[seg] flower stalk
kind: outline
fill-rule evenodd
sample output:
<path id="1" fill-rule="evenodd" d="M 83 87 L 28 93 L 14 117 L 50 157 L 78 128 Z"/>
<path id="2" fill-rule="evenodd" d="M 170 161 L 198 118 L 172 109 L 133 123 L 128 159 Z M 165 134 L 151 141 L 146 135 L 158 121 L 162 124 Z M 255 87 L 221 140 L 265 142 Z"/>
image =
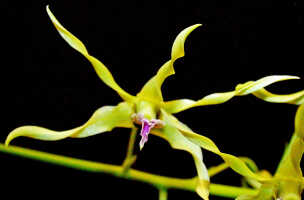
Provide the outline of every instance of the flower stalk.
<path id="1" fill-rule="evenodd" d="M 32 159 L 63 166 L 80 170 L 91 172 L 99 173 L 103 173 L 130 180 L 133 180 L 142 182 L 147 183 L 158 188 L 173 189 L 177 189 L 195 192 L 197 183 L 197 177 L 191 178 L 176 178 L 157 175 L 144 172 L 130 168 L 125 174 L 123 170 L 124 168 L 123 166 L 107 164 L 79 159 L 48 153 L 43 152 L 20 147 L 12 146 L 7 147 L 0 143 L 0 152 Z M 210 194 L 218 196 L 233 198 L 243 194 L 253 195 L 257 193 L 257 190 L 226 185 L 216 184 L 210 183 Z"/>
<path id="2" fill-rule="evenodd" d="M 135 161 L 136 161 L 137 157 L 136 155 L 133 155 L 135 142 L 136 138 L 136 136 L 137 128 L 133 128 L 132 127 L 131 132 L 128 145 L 126 157 L 122 164 L 123 168 L 123 173 L 127 173 L 127 172 Z"/>
<path id="3" fill-rule="evenodd" d="M 163 188 L 159 188 L 159 200 L 167 200 L 168 198 L 168 196 L 167 189 Z"/>

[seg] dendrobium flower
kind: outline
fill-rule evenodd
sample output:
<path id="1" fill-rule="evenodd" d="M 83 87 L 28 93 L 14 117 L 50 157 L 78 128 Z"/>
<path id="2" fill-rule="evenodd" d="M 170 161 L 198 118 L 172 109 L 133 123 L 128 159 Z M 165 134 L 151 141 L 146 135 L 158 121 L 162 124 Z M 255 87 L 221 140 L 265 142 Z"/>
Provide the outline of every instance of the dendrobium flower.
<path id="1" fill-rule="evenodd" d="M 106 106 L 99 108 L 85 124 L 70 130 L 62 131 L 55 131 L 36 126 L 26 126 L 20 127 L 12 131 L 8 136 L 6 140 L 6 146 L 16 137 L 23 136 L 49 141 L 60 140 L 68 137 L 77 138 L 81 138 L 91 136 L 112 130 L 113 128 L 119 127 L 135 129 L 135 124 L 141 125 L 141 134 L 140 148 L 142 149 L 147 141 L 150 133 L 160 137 L 168 141 L 172 148 L 186 151 L 190 153 L 194 160 L 198 175 L 196 191 L 202 198 L 208 199 L 209 192 L 208 188 L 209 180 L 208 172 L 203 160 L 201 147 L 214 153 L 222 157 L 225 162 L 234 170 L 244 176 L 263 181 L 268 179 L 252 172 L 242 160 L 232 155 L 221 152 L 211 139 L 193 132 L 190 128 L 171 115 L 193 107 L 224 103 L 235 96 L 241 96 L 249 94 L 253 94 L 258 97 L 267 101 L 276 102 L 290 102 L 290 96 L 279 98 L 263 88 L 275 82 L 290 79 L 298 78 L 294 76 L 269 76 L 255 81 L 251 81 L 237 86 L 234 91 L 211 94 L 197 101 L 187 99 L 183 99 L 168 101 L 164 101 L 162 96 L 161 87 L 165 79 L 169 76 L 175 74 L 173 65 L 176 60 L 184 56 L 184 43 L 189 34 L 202 24 L 197 24 L 189 27 L 180 32 L 174 41 L 171 52 L 171 59 L 165 63 L 151 79 L 147 82 L 136 96 L 129 94 L 118 85 L 110 72 L 104 64 L 94 57 L 90 55 L 82 42 L 63 27 L 47 7 L 47 12 L 53 24 L 63 39 L 73 48 L 79 52 L 89 60 L 99 77 L 104 83 L 117 92 L 124 101 L 115 106 Z M 294 94 L 293 98 L 303 98 L 304 91 Z"/>

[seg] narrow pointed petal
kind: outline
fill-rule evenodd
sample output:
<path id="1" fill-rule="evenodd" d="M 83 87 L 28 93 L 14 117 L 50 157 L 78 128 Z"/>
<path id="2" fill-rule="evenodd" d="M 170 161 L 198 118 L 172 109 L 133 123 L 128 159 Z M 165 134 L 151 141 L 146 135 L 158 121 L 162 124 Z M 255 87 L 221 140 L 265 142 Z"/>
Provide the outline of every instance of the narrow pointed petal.
<path id="1" fill-rule="evenodd" d="M 169 76 L 174 74 L 175 73 L 173 65 L 175 61 L 179 58 L 183 57 L 185 53 L 184 50 L 184 44 L 186 39 L 190 33 L 198 27 L 202 25 L 201 24 L 197 24 L 189 27 L 185 29 L 181 32 L 179 34 L 176 38 L 173 44 L 171 52 L 171 59 L 164 64 L 158 71 L 156 75 L 149 80 L 144 86 L 137 96 L 139 97 L 146 98 L 157 101 L 162 102 L 163 100 L 162 94 L 161 91 L 161 87 L 165 79 Z"/>
<path id="2" fill-rule="evenodd" d="M 158 134 L 160 135 L 168 141 L 172 148 L 182 150 L 189 152 L 192 156 L 194 160 L 198 175 L 198 184 L 196 190 L 199 195 L 206 200 L 207 198 L 208 200 L 209 190 L 209 177 L 207 169 L 204 163 L 203 162 L 203 158 L 201 148 L 197 145 L 193 143 L 189 140 L 169 121 L 167 116 L 166 115 L 162 115 L 161 119 L 164 121 L 165 125 L 162 129 L 153 129 L 153 132 L 159 132 Z"/>
<path id="3" fill-rule="evenodd" d="M 212 140 L 207 137 L 194 133 L 194 132 L 182 123 L 179 122 L 174 116 L 169 114 L 164 110 L 161 111 L 162 115 L 168 122 L 169 123 L 173 124 L 185 137 L 193 143 L 196 144 L 201 147 L 218 155 L 235 171 L 243 176 L 256 179 L 260 181 L 266 181 L 270 178 L 266 178 L 255 173 L 251 170 L 248 167 L 245 162 L 241 159 L 235 156 L 225 153 L 221 152 L 219 149 Z"/>
<path id="4" fill-rule="evenodd" d="M 73 48 L 79 52 L 88 59 L 91 63 L 100 79 L 107 85 L 114 90 L 126 101 L 132 102 L 134 101 L 134 97 L 123 90 L 116 82 L 113 77 L 111 73 L 104 64 L 94 57 L 90 55 L 89 54 L 84 44 L 76 37 L 63 27 L 50 10 L 48 6 L 46 7 L 47 13 L 48 15 L 55 27 L 63 39 Z"/>
<path id="5" fill-rule="evenodd" d="M 236 96 L 242 96 L 250 94 L 253 94 L 266 101 L 281 103 L 285 103 L 298 104 L 303 102 L 304 96 L 303 98 L 304 92 L 302 91 L 294 94 L 288 95 L 275 95 L 269 92 L 264 92 L 266 91 L 264 88 L 276 82 L 293 79 L 299 79 L 295 76 L 291 76 L 283 75 L 281 76 L 277 75 L 272 76 L 268 76 L 260 79 L 256 81 L 249 81 L 243 84 L 238 84 L 234 91 L 227 92 L 221 93 L 216 93 L 208 95 L 201 99 L 197 101 L 192 100 L 188 99 L 183 99 L 175 100 L 164 102 L 163 106 L 166 111 L 170 113 L 177 113 L 194 107 L 201 106 L 211 105 L 224 103 Z"/>
<path id="6" fill-rule="evenodd" d="M 120 127 L 129 128 L 133 127 L 133 123 L 131 119 L 131 116 L 133 112 L 133 109 L 131 104 L 125 102 L 115 106 L 106 106 L 99 108 L 85 124 L 79 127 L 70 130 L 64 131 L 55 131 L 41 127 L 35 126 L 24 126 L 17 128 L 10 133 L 6 139 L 5 144 L 8 145 L 14 139 L 22 136 L 42 140 L 52 141 L 59 140 L 69 137 L 77 138 L 81 138 L 90 136 L 109 131 L 116 127 Z"/>

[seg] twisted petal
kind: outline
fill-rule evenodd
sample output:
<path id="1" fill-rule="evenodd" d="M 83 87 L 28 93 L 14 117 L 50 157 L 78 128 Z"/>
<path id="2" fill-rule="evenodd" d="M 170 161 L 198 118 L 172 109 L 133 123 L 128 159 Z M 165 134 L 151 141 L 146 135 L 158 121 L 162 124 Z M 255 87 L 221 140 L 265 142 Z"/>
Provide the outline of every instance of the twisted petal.
<path id="1" fill-rule="evenodd" d="M 193 143 L 184 136 L 172 123 L 168 118 L 168 115 L 164 114 L 162 114 L 161 119 L 164 121 L 165 125 L 163 129 L 154 129 L 153 128 L 152 133 L 159 131 L 161 133 L 156 133 L 168 141 L 171 146 L 175 149 L 184 150 L 190 153 L 193 157 L 199 178 L 198 183 L 196 190 L 199 195 L 206 200 L 207 198 L 208 200 L 209 190 L 208 188 L 209 184 L 209 178 L 207 169 L 203 161 L 202 153 L 201 149 L 198 145 Z"/>
<path id="2" fill-rule="evenodd" d="M 173 65 L 175 61 L 176 60 L 184 56 L 184 44 L 186 39 L 191 32 L 198 27 L 202 25 L 201 24 L 197 24 L 189 27 L 185 29 L 181 32 L 179 34 L 176 38 L 173 44 L 171 52 L 171 60 L 167 61 L 158 71 L 156 75 L 149 80 L 144 86 L 137 96 L 144 98 L 148 98 L 148 99 L 160 102 L 164 101 L 163 100 L 163 99 L 161 91 L 161 86 L 165 79 L 169 76 L 174 74 L 175 73 Z"/>
<path id="3" fill-rule="evenodd" d="M 299 79 L 295 76 L 285 76 L 268 76 L 260 79 L 256 81 L 249 81 L 243 84 L 239 84 L 234 91 L 227 92 L 221 93 L 214 93 L 207 96 L 197 101 L 192 100 L 188 99 L 183 99 L 168 101 L 164 103 L 164 108 L 167 112 L 172 113 L 177 113 L 193 107 L 209 105 L 220 104 L 225 102 L 229 100 L 235 96 L 241 96 L 251 94 L 251 93 L 255 95 L 259 98 L 266 100 L 264 101 L 277 102 L 284 102 L 289 103 L 298 104 L 303 101 L 304 95 L 304 91 L 289 95 L 276 95 L 269 92 L 264 89 L 263 88 L 273 83 L 285 80 L 294 79 Z"/>
<path id="4" fill-rule="evenodd" d="M 258 180 L 261 181 L 266 181 L 270 179 L 257 174 L 250 170 L 243 160 L 235 156 L 226 153 L 222 153 L 214 143 L 212 140 L 207 137 L 194 133 L 194 132 L 182 123 L 178 121 L 175 117 L 167 113 L 165 112 L 167 111 L 162 110 L 162 115 L 165 116 L 166 120 L 170 122 L 172 124 L 189 140 L 205 149 L 214 153 L 222 157 L 222 158 L 233 170 L 242 175 L 249 178 L 253 178 Z"/>
<path id="5" fill-rule="evenodd" d="M 91 63 L 100 79 L 107 85 L 117 92 L 125 101 L 133 102 L 134 98 L 134 97 L 123 90 L 116 82 L 113 77 L 111 73 L 104 64 L 94 57 L 90 55 L 89 54 L 86 48 L 82 42 L 62 26 L 50 10 L 48 6 L 47 7 L 47 12 L 49 17 L 57 30 L 63 39 L 73 48 L 79 52 L 88 59 Z"/>
<path id="6" fill-rule="evenodd" d="M 22 136 L 33 138 L 35 139 L 52 141 L 59 140 L 69 137 L 77 138 L 81 138 L 90 136 L 109 131 L 116 127 L 120 127 L 129 128 L 133 127 L 133 124 L 131 118 L 133 111 L 132 105 L 128 103 L 124 102 L 114 106 L 106 106 L 99 108 L 85 124 L 79 127 L 70 130 L 64 131 L 55 131 L 40 127 L 36 126 L 24 126 L 17 128 L 10 133 L 6 139 L 5 144 L 8 145 L 15 138 Z"/>

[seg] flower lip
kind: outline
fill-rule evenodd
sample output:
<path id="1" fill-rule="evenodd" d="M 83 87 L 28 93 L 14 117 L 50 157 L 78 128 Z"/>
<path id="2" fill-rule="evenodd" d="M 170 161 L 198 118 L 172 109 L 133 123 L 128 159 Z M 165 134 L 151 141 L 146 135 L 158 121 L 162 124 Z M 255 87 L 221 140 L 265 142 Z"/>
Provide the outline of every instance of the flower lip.
<path id="1" fill-rule="evenodd" d="M 144 145 L 148 140 L 148 136 L 151 130 L 151 129 L 156 128 L 161 128 L 164 126 L 164 122 L 162 120 L 156 119 L 149 120 L 145 118 L 143 114 L 139 113 L 137 114 L 133 114 L 132 117 L 132 121 L 133 119 L 134 123 L 139 124 L 143 127 L 141 127 L 141 133 L 140 131 L 141 138 L 142 136 L 139 146 L 140 144 L 140 149 L 141 151 L 144 146 Z"/>

